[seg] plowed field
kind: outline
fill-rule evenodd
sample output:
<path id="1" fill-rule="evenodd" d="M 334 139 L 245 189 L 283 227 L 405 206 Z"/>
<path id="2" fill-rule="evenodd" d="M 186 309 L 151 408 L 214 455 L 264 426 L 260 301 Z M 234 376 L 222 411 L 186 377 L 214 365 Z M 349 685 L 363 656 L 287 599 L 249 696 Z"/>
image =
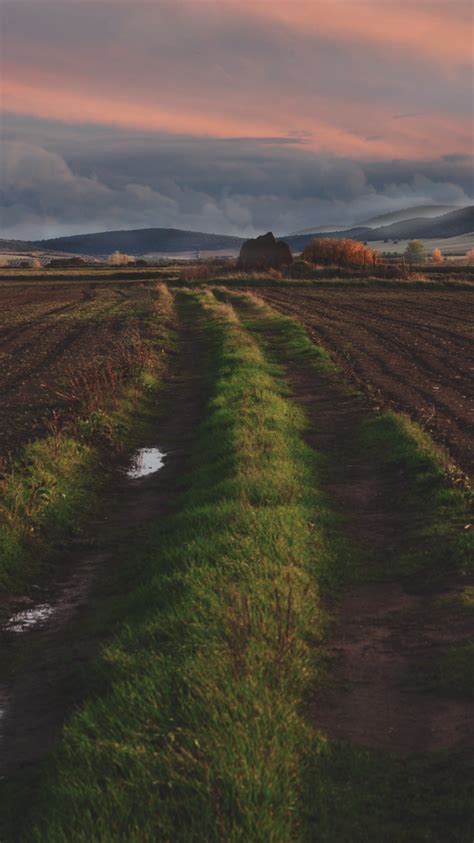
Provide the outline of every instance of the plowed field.
<path id="1" fill-rule="evenodd" d="M 383 405 L 407 412 L 445 446 L 459 466 L 471 474 L 474 467 L 474 386 L 472 375 L 474 371 L 473 332 L 474 292 L 468 291 L 442 291 L 424 290 L 404 291 L 382 290 L 368 292 L 361 290 L 278 290 L 269 288 L 258 292 L 276 309 L 299 319 L 309 330 L 314 339 L 330 351 L 335 361 L 349 378 Z"/>
<path id="2" fill-rule="evenodd" d="M 115 288 L 15 288 L 0 288 L 0 459 L 26 439 L 39 435 L 44 428 L 44 419 L 53 408 L 64 408 L 68 403 L 62 395 L 67 392 L 71 374 L 90 364 L 93 359 L 96 364 L 114 360 L 130 332 L 142 333 L 146 326 L 146 316 L 153 305 L 153 292 L 148 288 L 138 285 L 127 289 Z"/>

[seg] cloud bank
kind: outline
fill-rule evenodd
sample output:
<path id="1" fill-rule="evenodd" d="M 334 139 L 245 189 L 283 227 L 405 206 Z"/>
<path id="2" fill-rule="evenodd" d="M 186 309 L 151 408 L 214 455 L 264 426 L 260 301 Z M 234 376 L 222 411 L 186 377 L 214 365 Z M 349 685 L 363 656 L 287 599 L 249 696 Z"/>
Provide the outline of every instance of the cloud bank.
<path id="1" fill-rule="evenodd" d="M 72 122 L 104 123 L 129 128 L 221 137 L 285 136 L 293 131 L 305 131 L 312 149 L 343 155 L 422 158 L 454 149 L 460 152 L 471 151 L 471 111 L 472 79 L 469 68 L 471 53 L 469 18 L 471 5 L 461 0 L 284 0 L 224 0 L 115 0 L 3 0 L 3 107 L 11 112 Z M 406 114 L 406 120 L 393 120 L 398 114 Z"/>
<path id="2" fill-rule="evenodd" d="M 13 121 L 3 148 L 4 186 L 0 201 L 4 223 L 2 236 L 28 239 L 110 229 L 149 227 L 172 227 L 249 236 L 271 228 L 280 235 L 307 228 L 358 222 L 372 215 L 404 207 L 435 202 L 459 205 L 472 203 L 472 161 L 467 155 L 446 155 L 441 159 L 421 161 L 358 161 L 314 152 L 297 139 L 238 139 L 218 140 L 153 134 L 141 136 L 82 128 L 79 136 L 54 124 L 44 127 L 25 121 L 21 127 Z"/>
<path id="3" fill-rule="evenodd" d="M 464 204 L 472 201 L 471 161 L 472 145 L 471 2 L 462 0 L 188 0 L 3 0 L 1 39 L 3 90 L 3 236 L 37 237 L 121 227 L 170 226 L 248 235 L 271 227 L 279 234 L 310 227 L 356 222 L 372 214 L 426 202 Z"/>

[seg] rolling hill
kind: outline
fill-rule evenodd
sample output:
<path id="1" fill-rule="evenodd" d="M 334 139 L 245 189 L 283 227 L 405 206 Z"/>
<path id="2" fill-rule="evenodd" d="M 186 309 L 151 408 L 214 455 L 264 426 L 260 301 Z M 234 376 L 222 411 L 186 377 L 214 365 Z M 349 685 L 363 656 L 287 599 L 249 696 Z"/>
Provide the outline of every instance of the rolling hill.
<path id="1" fill-rule="evenodd" d="M 117 250 L 128 254 L 139 255 L 150 253 L 211 250 L 234 249 L 239 248 L 245 238 L 176 229 L 160 228 L 111 231 L 89 234 L 68 236 L 44 240 L 35 242 L 36 248 L 97 256 L 106 256 Z"/>
<path id="2" fill-rule="evenodd" d="M 451 205 L 429 204 L 431 205 L 420 205 L 389 212 L 371 217 L 354 224 L 346 224 L 308 227 L 304 229 L 292 233 L 291 236 L 295 236 L 304 235 L 319 230 L 323 230 L 327 233 L 365 227 L 376 228 L 394 223 L 417 218 L 434 218 L 455 210 L 459 210 L 459 206 Z"/>
<path id="3" fill-rule="evenodd" d="M 294 251 L 299 251 L 315 237 L 325 237 L 346 238 L 369 242 L 373 241 L 419 239 L 442 239 L 474 232 L 474 206 L 470 206 L 433 218 L 416 218 L 393 223 L 389 225 L 373 228 L 366 226 L 362 226 L 330 232 L 316 232 L 284 238 Z"/>
<path id="4" fill-rule="evenodd" d="M 451 205 L 421 205 L 403 209 L 375 216 L 361 222 L 360 225 L 370 227 L 378 227 L 412 219 L 417 219 L 422 218 L 429 219 L 438 217 L 456 210 L 460 210 L 459 206 Z"/>
<path id="5" fill-rule="evenodd" d="M 136 256 L 155 253 L 215 252 L 228 250 L 232 252 L 239 250 L 245 238 L 169 228 L 152 228 L 148 229 L 109 231 L 90 234 L 68 236 L 31 242 L 7 240 L 0 240 L 0 251 L 26 252 L 40 250 L 50 252 L 94 256 L 107 256 L 116 250 Z M 335 230 L 312 231 L 302 234 L 281 237 L 296 252 L 301 251 L 307 243 L 316 237 L 350 238 L 370 242 L 380 242 L 401 241 L 410 239 L 441 240 L 474 233 L 474 205 L 433 217 L 421 217 L 400 220 L 387 225 L 372 227 L 367 225 Z"/>

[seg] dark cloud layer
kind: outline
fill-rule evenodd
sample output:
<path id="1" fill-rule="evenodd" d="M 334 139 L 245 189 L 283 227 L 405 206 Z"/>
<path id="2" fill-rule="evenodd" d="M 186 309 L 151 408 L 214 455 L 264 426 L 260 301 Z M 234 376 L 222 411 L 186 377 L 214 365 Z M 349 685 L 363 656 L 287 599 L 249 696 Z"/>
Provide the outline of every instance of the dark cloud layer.
<path id="1" fill-rule="evenodd" d="M 172 226 L 247 235 L 271 228 L 278 233 L 359 221 L 371 215 L 421 203 L 463 204 L 472 201 L 471 162 L 472 138 L 471 3 L 466 0 L 42 0 L 3 0 L 0 30 L 4 118 L 2 222 L 4 236 L 35 237 L 121 227 Z"/>
<path id="2" fill-rule="evenodd" d="M 374 214 L 423 203 L 467 204 L 473 201 L 472 162 L 465 154 L 448 153 L 440 159 L 423 161 L 359 161 L 316 153 L 305 146 L 304 137 L 270 139 L 235 139 L 219 140 L 146 133 L 142 135 L 100 127 L 72 127 L 11 117 L 5 124 L 2 160 L 4 175 L 1 199 L 3 237 L 38 238 L 85 231 L 159 226 L 188 228 L 211 232 L 250 235 L 270 228 L 281 234 L 311 227 L 357 222 Z"/>

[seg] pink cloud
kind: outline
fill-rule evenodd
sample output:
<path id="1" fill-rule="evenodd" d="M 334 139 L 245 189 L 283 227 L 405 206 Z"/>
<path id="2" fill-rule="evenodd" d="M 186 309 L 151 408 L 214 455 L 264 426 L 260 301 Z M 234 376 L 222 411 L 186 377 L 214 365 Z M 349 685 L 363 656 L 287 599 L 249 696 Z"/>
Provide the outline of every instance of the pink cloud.
<path id="1" fill-rule="evenodd" d="M 417 2 L 413 0 L 316 0 L 297 0 L 293 3 L 286 0 L 275 0 L 271 2 L 230 0 L 231 5 L 257 17 L 276 20 L 286 27 L 307 33 L 313 33 L 347 43 L 365 44 L 370 47 L 394 50 L 400 55 L 409 53 L 422 60 L 427 59 L 435 63 L 470 64 L 473 56 L 472 33 L 472 4 L 462 0 Z"/>
<path id="2" fill-rule="evenodd" d="M 471 117 L 456 105 L 458 86 L 456 75 L 470 57 L 468 4 L 454 0 L 443 2 L 415 0 L 275 0 L 268 2 L 244 0 L 191 0 L 157 3 L 106 0 L 115 29 L 98 30 L 88 16 L 105 2 L 44 0 L 44 7 L 56 10 L 54 35 L 39 16 L 40 32 L 19 23 L 7 48 L 4 63 L 3 110 L 73 123 L 89 122 L 181 134 L 219 137 L 286 137 L 293 132 L 306 134 L 308 147 L 326 152 L 357 157 L 398 157 L 425 158 L 449 151 L 468 152 L 472 149 Z M 337 48 L 345 63 L 343 72 L 326 57 Z M 71 25 L 68 10 L 75 9 L 83 28 L 78 34 Z M 427 61 L 434 66 L 420 76 L 419 64 Z M 414 114 L 404 120 L 393 120 L 394 113 Z M 413 63 L 413 74 L 405 70 L 408 55 Z M 253 39 L 251 51 L 244 39 Z"/>

